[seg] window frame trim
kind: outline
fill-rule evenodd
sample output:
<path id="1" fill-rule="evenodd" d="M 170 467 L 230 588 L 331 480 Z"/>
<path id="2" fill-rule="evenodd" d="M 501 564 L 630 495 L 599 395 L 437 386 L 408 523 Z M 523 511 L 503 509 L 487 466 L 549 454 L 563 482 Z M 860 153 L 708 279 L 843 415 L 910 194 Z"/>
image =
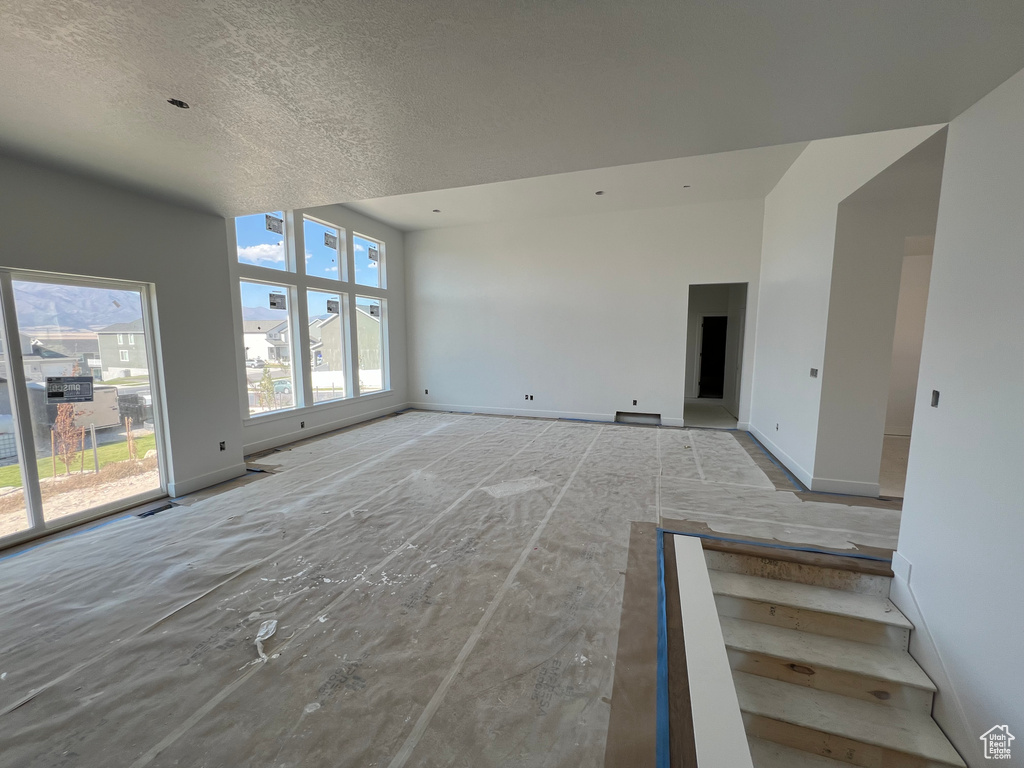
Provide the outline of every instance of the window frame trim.
<path id="1" fill-rule="evenodd" d="M 285 270 L 239 262 L 237 255 L 237 232 L 234 218 L 226 218 L 233 321 L 236 325 L 236 364 L 240 397 L 239 404 L 243 426 L 312 410 L 317 412 L 366 399 L 394 394 L 391 384 L 391 348 L 387 304 L 391 297 L 388 288 L 360 285 L 355 282 L 354 227 L 307 213 L 308 209 L 285 210 Z M 243 281 L 285 286 L 288 290 L 293 392 L 293 405 L 289 408 L 254 414 L 249 413 L 248 397 L 249 393 L 245 364 L 246 357 L 240 286 Z M 346 378 L 352 384 L 347 397 L 314 403 L 309 342 L 307 290 L 335 293 L 348 296 L 348 337 L 345 346 Z M 364 393 L 358 390 L 358 336 L 356 309 L 356 294 L 368 298 L 382 300 L 382 389 Z M 305 251 L 303 222 L 306 218 L 344 233 L 345 241 L 344 255 L 347 280 L 335 279 L 306 275 L 304 259 L 300 270 L 298 259 Z M 386 269 L 386 240 L 359 232 L 359 236 L 380 244 L 381 262 Z M 387 284 L 386 271 L 382 283 Z"/>

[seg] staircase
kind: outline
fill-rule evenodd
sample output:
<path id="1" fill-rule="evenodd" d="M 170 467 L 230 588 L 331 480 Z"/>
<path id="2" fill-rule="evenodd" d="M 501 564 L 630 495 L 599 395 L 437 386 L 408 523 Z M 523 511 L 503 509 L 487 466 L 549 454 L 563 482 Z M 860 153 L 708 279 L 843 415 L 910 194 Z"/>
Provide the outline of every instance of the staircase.
<path id="1" fill-rule="evenodd" d="M 905 768 L 962 767 L 966 765 L 930 716 L 936 687 L 907 652 L 912 625 L 888 599 L 890 577 L 848 570 L 849 561 L 837 567 L 708 550 L 705 556 L 755 768 L 839 768 L 850 764 L 870 768 Z"/>

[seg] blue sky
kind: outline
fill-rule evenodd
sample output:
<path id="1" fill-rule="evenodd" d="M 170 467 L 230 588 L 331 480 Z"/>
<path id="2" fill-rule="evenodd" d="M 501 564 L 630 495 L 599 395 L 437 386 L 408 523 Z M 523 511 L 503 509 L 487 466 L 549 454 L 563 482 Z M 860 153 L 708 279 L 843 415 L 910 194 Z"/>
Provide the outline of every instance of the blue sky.
<path id="1" fill-rule="evenodd" d="M 235 218 L 239 261 L 262 267 L 285 270 L 284 238 L 278 233 L 267 231 L 265 213 Z M 308 275 L 333 279 L 338 278 L 338 251 L 325 245 L 324 233 L 339 234 L 339 248 L 343 256 L 345 246 L 344 233 L 333 227 L 326 226 L 314 221 L 304 220 L 303 229 L 305 244 L 305 268 Z M 380 247 L 377 243 L 359 235 L 354 235 L 355 284 L 379 287 L 379 271 L 377 263 L 369 260 L 369 247 Z M 243 290 L 243 306 L 266 306 L 266 299 L 257 305 L 248 304 Z M 274 217 L 284 219 L 283 211 L 271 212 Z"/>

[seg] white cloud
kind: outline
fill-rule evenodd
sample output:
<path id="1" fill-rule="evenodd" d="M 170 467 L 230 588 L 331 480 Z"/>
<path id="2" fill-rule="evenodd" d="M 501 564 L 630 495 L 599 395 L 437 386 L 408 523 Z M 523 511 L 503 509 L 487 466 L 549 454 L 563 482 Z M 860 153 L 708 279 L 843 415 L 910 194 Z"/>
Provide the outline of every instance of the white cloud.
<path id="1" fill-rule="evenodd" d="M 325 272 L 330 273 L 337 273 L 338 269 L 335 265 L 334 267 L 329 267 L 325 268 Z"/>
<path id="2" fill-rule="evenodd" d="M 312 252 L 306 251 L 305 256 L 306 261 L 308 262 L 309 260 L 313 258 L 313 254 L 311 253 Z"/>
<path id="3" fill-rule="evenodd" d="M 357 241 L 354 245 L 354 253 L 363 253 L 367 251 L 367 247 Z"/>
<path id="4" fill-rule="evenodd" d="M 275 263 L 283 263 L 285 260 L 283 241 L 276 244 L 260 244 L 238 248 L 238 256 L 240 261 L 247 263 L 259 264 L 260 262 Z"/>

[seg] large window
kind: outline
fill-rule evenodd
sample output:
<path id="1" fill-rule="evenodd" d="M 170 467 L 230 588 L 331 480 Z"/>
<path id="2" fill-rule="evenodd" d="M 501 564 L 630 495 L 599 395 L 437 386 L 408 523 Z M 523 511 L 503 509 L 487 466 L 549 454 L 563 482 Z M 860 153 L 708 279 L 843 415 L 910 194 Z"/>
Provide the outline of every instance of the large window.
<path id="1" fill-rule="evenodd" d="M 288 308 L 290 289 L 286 286 L 241 280 L 240 287 L 243 327 L 243 343 L 246 353 L 246 377 L 250 415 L 291 408 L 295 404 L 292 366 L 291 333 Z"/>
<path id="2" fill-rule="evenodd" d="M 381 240 L 351 232 L 341 225 L 297 211 L 280 211 L 236 218 L 234 223 L 237 257 L 235 268 L 239 286 L 236 311 L 240 313 L 242 330 L 241 348 L 250 417 L 363 396 L 388 390 L 388 347 L 385 243 Z"/>
<path id="3" fill-rule="evenodd" d="M 344 398 L 350 389 L 346 375 L 348 367 L 346 357 L 348 316 L 347 298 L 346 294 L 308 290 L 307 295 L 307 313 L 310 348 L 310 363 L 313 403 Z"/>
<path id="4" fill-rule="evenodd" d="M 14 272 L 0 269 L 0 541 L 9 536 L 30 537 L 160 496 L 164 486 L 160 455 L 162 442 L 152 338 L 148 286 L 105 280 Z M 131 349 L 119 348 L 125 337 L 135 340 Z"/>

